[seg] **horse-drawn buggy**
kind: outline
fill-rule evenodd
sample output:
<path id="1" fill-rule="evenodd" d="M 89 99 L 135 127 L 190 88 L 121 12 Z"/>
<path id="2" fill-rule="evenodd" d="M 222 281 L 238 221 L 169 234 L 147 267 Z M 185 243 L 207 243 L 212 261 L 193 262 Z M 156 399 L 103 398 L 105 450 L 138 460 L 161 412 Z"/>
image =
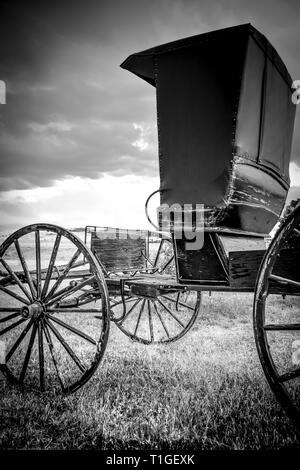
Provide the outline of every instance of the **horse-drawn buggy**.
<path id="1" fill-rule="evenodd" d="M 299 311 L 300 275 L 298 268 L 300 257 L 300 205 L 286 219 L 280 219 L 289 189 L 289 166 L 295 111 L 292 99 L 291 79 L 281 59 L 268 40 L 249 24 L 191 37 L 163 45 L 129 56 L 121 66 L 156 87 L 160 183 L 160 205 L 156 232 L 87 226 L 84 241 L 70 231 L 50 224 L 34 224 L 18 230 L 6 239 L 0 249 L 0 324 L 1 370 L 10 381 L 18 385 L 45 389 L 58 387 L 67 393 L 74 392 L 92 376 L 104 355 L 111 321 L 132 340 L 146 344 L 167 343 L 181 338 L 193 325 L 199 313 L 202 291 L 254 292 L 254 333 L 260 361 L 273 392 L 290 415 L 300 424 L 300 333 Z M 273 230 L 275 234 L 269 246 L 265 245 L 265 237 Z M 280 308 L 276 298 L 289 304 L 289 309 Z"/>

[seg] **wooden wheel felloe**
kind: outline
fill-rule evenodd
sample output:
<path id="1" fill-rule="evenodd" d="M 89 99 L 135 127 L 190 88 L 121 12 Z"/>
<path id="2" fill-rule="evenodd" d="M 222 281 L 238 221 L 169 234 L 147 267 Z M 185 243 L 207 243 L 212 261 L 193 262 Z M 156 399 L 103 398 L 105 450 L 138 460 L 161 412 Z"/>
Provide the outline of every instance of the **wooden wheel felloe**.
<path id="1" fill-rule="evenodd" d="M 21 229 L 10 236 L 0 248 L 0 322 L 1 370 L 9 380 L 19 385 L 42 390 L 59 387 L 64 393 L 74 392 L 84 384 L 93 374 L 101 361 L 106 347 L 109 331 L 109 319 L 108 296 L 106 283 L 99 264 L 94 256 L 78 237 L 61 227 L 47 224 L 34 224 Z M 94 301 L 97 292 L 97 303 L 89 306 Z M 98 313 L 97 320 L 94 313 Z"/>
<path id="2" fill-rule="evenodd" d="M 111 303 L 111 308 L 114 315 L 116 324 L 121 331 L 133 340 L 146 344 L 167 343 L 178 340 L 186 334 L 193 325 L 197 317 L 199 311 L 201 299 L 201 293 L 196 291 L 172 290 L 166 291 L 156 296 L 137 295 L 129 294 L 125 296 L 124 301 L 126 308 L 120 316 L 120 309 L 122 312 L 122 302 Z M 163 284 L 165 275 L 171 276 L 175 275 L 174 255 L 171 241 L 164 237 L 159 243 L 157 249 L 153 251 L 149 260 L 149 264 L 152 270 L 148 277 L 149 282 L 151 286 L 151 276 L 161 277 Z"/>
<path id="3" fill-rule="evenodd" d="M 263 260 L 258 275 L 254 303 L 254 333 L 259 356 L 264 372 L 273 392 L 290 417 L 300 426 L 300 296 L 300 273 L 299 269 L 300 253 L 300 205 L 294 211 L 285 221 L 276 235 L 268 249 Z M 269 295 L 280 293 L 283 295 Z"/>

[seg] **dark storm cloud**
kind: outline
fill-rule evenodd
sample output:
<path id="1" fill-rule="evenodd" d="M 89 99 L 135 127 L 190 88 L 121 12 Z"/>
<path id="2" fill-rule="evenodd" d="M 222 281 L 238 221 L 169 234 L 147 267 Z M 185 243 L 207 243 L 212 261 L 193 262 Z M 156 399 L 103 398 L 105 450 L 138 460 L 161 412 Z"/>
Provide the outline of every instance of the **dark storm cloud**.
<path id="1" fill-rule="evenodd" d="M 13 1 L 2 3 L 0 38 L 0 79 L 5 80 L 8 92 L 6 105 L 1 107 L 0 132 L 1 186 L 3 190 L 49 185 L 55 180 L 68 176 L 85 176 L 95 178 L 104 173 L 119 175 L 131 173 L 149 175 L 157 173 L 157 154 L 155 89 L 118 67 L 130 53 L 181 37 L 250 21 L 268 37 L 282 56 L 294 78 L 300 78 L 299 61 L 300 40 L 299 27 L 299 4 L 291 1 L 178 1 L 91 1 L 77 2 L 64 0 L 59 2 L 19 2 Z M 300 142 L 298 124 L 296 123 L 293 156 L 295 161 L 300 154 Z"/>
<path id="2" fill-rule="evenodd" d="M 149 86 L 143 87 L 139 83 L 133 87 L 125 72 L 118 67 L 129 51 L 118 52 L 122 47 L 122 41 L 114 40 L 112 23 L 105 20 L 107 5 L 101 2 L 86 2 L 80 6 L 75 2 L 64 2 L 47 4 L 43 2 L 10 3 L 3 7 L 1 18 L 5 17 L 4 28 L 0 33 L 0 76 L 7 84 L 7 105 L 1 108 L 1 174 L 0 183 L 3 190 L 14 188 L 26 188 L 38 185 L 48 185 L 51 181 L 70 175 L 97 177 L 103 173 L 118 174 L 155 174 L 157 170 L 153 146 L 144 146 L 143 150 L 136 144 L 141 138 L 141 129 L 133 127 L 135 122 L 145 122 L 147 129 L 151 123 L 154 130 L 155 106 L 155 90 Z M 155 135 L 150 138 L 155 141 Z"/>

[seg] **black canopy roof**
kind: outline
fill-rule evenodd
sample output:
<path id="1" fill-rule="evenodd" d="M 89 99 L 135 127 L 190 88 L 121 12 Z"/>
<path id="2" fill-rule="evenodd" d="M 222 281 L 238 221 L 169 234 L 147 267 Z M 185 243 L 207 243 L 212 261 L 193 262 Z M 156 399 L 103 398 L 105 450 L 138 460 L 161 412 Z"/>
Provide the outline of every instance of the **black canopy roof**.
<path id="1" fill-rule="evenodd" d="M 124 69 L 130 71 L 154 86 L 156 86 L 155 73 L 154 56 L 168 52 L 176 49 L 185 48 L 202 44 L 209 41 L 220 41 L 233 35 L 237 41 L 239 35 L 251 35 L 257 43 L 267 55 L 286 81 L 290 87 L 292 83 L 292 79 L 285 65 L 275 49 L 270 43 L 267 38 L 249 23 L 192 36 L 147 49 L 143 51 L 131 54 L 120 66 Z"/>

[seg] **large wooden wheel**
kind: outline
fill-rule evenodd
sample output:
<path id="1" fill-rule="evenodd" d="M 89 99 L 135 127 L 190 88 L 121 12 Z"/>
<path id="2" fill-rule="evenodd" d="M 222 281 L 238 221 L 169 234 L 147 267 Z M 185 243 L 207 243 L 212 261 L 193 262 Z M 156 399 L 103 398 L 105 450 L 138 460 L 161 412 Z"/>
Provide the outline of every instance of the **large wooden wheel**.
<path id="1" fill-rule="evenodd" d="M 199 311 L 201 300 L 201 292 L 178 290 L 180 291 L 169 290 L 157 296 L 139 295 L 129 294 L 124 296 L 125 309 L 122 314 L 122 302 L 119 301 L 115 302 L 112 298 L 111 308 L 115 322 L 119 329 L 132 340 L 146 344 L 163 343 L 168 343 L 180 339 L 188 332 L 195 322 Z M 150 255 L 149 266 L 151 269 L 151 273 L 148 278 L 151 285 L 151 276 L 161 277 L 164 284 L 163 278 L 167 275 L 175 277 L 175 269 L 173 247 L 172 242 L 167 238 L 162 238 Z"/>
<path id="2" fill-rule="evenodd" d="M 21 229 L 9 236 L 0 248 L 0 332 L 1 370 L 10 381 L 20 385 L 43 390 L 57 387 L 66 393 L 74 392 L 90 378 L 98 366 L 105 350 L 109 332 L 109 317 L 108 296 L 106 283 L 99 264 L 94 256 L 78 237 L 63 228 L 46 224 L 34 224 Z M 97 298 L 97 303 L 89 306 Z M 98 314 L 97 320 L 94 313 Z"/>
<path id="3" fill-rule="evenodd" d="M 300 296 L 300 272 L 299 267 L 300 263 L 300 205 L 283 223 L 268 249 L 263 260 L 258 275 L 254 303 L 254 331 L 257 348 L 260 360 L 267 379 L 275 395 L 291 418 L 300 426 Z M 279 293 L 284 295 L 275 295 Z"/>

